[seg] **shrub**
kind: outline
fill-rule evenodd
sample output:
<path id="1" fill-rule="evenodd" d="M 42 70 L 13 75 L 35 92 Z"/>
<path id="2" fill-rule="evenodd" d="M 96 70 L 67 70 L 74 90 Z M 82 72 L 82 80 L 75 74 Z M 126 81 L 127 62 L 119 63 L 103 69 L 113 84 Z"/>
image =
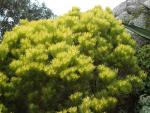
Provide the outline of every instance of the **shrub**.
<path id="1" fill-rule="evenodd" d="M 129 96 L 129 94 L 143 86 L 143 80 L 145 77 L 145 73 L 138 67 L 137 60 L 135 56 L 135 43 L 127 33 L 121 23 L 113 17 L 109 9 L 103 10 L 98 6 L 86 12 L 80 12 L 79 8 L 74 8 L 68 13 L 54 20 L 44 20 L 28 22 L 22 20 L 20 25 L 15 27 L 12 31 L 6 33 L 3 40 L 0 45 L 0 86 L 1 87 L 0 94 L 0 104 L 5 111 L 19 113 L 92 113 L 113 112 L 114 108 L 122 101 L 122 98 Z"/>
<path id="2" fill-rule="evenodd" d="M 149 113 L 150 109 L 150 96 L 146 95 L 141 95 L 139 100 L 139 104 L 141 109 L 140 108 L 139 113 Z"/>
<path id="3" fill-rule="evenodd" d="M 138 49 L 137 52 L 138 61 L 141 68 L 147 72 L 148 76 L 146 80 L 144 82 L 145 85 L 143 91 L 141 92 L 139 98 L 140 96 L 139 103 L 137 105 L 137 110 L 141 113 L 148 113 L 150 110 L 150 44 L 146 45 L 145 45 Z"/>
<path id="4" fill-rule="evenodd" d="M 149 73 L 150 73 L 150 44 L 146 45 L 145 45 L 138 50 L 137 55 L 140 67 L 142 68 Z"/>
<path id="5" fill-rule="evenodd" d="M 145 85 L 144 93 L 147 94 L 149 94 L 150 96 L 150 89 L 149 91 L 150 87 L 150 44 L 146 45 L 144 45 L 144 46 L 138 49 L 137 54 L 139 64 L 141 68 L 147 72 L 148 76 L 146 80 L 144 81 Z"/>
<path id="6" fill-rule="evenodd" d="M 137 56 L 139 64 L 140 67 L 147 72 L 148 75 L 146 80 L 144 81 L 145 85 L 145 88 L 143 93 L 150 95 L 150 89 L 149 91 L 150 87 L 150 44 L 146 45 L 145 45 L 138 49 L 137 54 Z"/>

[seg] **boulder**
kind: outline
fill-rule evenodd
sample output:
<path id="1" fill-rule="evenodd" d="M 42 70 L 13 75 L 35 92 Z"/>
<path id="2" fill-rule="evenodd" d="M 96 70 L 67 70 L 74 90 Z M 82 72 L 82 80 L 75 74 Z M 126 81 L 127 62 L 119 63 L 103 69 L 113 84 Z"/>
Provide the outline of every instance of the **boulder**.
<path id="1" fill-rule="evenodd" d="M 120 14 L 126 10 L 126 2 L 123 2 L 115 8 L 113 10 L 115 16 L 117 16 L 122 15 Z"/>
<path id="2" fill-rule="evenodd" d="M 150 9 L 150 0 L 148 0 L 144 2 L 144 5 Z"/>
<path id="3" fill-rule="evenodd" d="M 121 3 L 121 4 L 114 8 L 113 12 L 114 16 L 116 16 L 117 19 L 122 20 L 122 22 L 135 25 L 136 26 L 150 30 L 150 15 L 149 11 L 150 7 L 150 0 L 127 0 Z M 142 38 L 139 36 L 133 33 L 129 32 L 132 36 L 137 42 L 139 45 L 143 45 L 143 44 L 147 43 L 147 40 Z"/>
<path id="4" fill-rule="evenodd" d="M 137 16 L 137 17 L 130 20 L 129 23 L 130 24 L 143 28 L 145 28 L 145 30 L 147 26 L 146 25 L 147 20 L 146 19 L 147 15 L 146 15 L 143 13 L 141 13 L 141 14 Z"/>
<path id="5" fill-rule="evenodd" d="M 129 15 L 127 11 L 123 11 L 125 12 L 122 12 L 122 14 L 118 15 L 116 18 L 121 20 L 126 23 L 129 23 L 130 21 L 133 17 L 130 13 Z"/>

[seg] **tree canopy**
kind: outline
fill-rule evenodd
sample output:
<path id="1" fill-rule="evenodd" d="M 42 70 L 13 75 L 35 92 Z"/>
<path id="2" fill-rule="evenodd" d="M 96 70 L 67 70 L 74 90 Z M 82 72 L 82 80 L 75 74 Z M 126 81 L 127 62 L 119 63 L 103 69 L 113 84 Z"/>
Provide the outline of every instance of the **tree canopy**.
<path id="1" fill-rule="evenodd" d="M 14 25 L 18 24 L 20 19 L 28 19 L 29 21 L 34 20 L 42 19 L 46 19 L 54 17 L 54 15 L 50 9 L 46 7 L 46 5 L 44 3 L 40 4 L 39 3 L 37 0 L 0 0 L 0 28 L 1 36 L 7 31 L 11 30 Z"/>

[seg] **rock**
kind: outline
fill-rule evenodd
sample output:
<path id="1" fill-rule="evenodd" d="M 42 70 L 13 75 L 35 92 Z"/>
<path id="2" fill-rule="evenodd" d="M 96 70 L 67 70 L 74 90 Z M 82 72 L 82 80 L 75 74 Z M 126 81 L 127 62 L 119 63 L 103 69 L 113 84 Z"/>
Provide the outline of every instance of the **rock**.
<path id="1" fill-rule="evenodd" d="M 135 14 L 133 15 L 137 14 L 136 15 L 141 13 L 142 11 L 143 13 L 144 8 L 143 10 L 143 5 L 141 4 L 145 1 L 143 0 L 142 2 L 139 0 L 127 0 L 126 2 L 127 8 L 126 8 L 128 13 L 131 14 Z"/>
<path id="2" fill-rule="evenodd" d="M 132 18 L 129 22 L 129 24 L 131 24 L 139 27 L 147 29 L 146 28 L 146 21 L 148 21 L 144 18 L 148 17 L 143 13 L 141 13 L 138 17 L 133 19 L 132 21 Z"/>
<path id="3" fill-rule="evenodd" d="M 119 16 L 120 14 L 126 10 L 126 2 L 122 2 L 120 5 L 115 8 L 114 8 L 113 12 L 115 16 Z"/>
<path id="4" fill-rule="evenodd" d="M 132 32 L 133 33 L 129 32 L 134 40 L 136 41 L 139 46 L 141 46 L 147 44 L 149 40 L 142 38 L 144 37 L 139 36 L 136 34 Z"/>
<path id="5" fill-rule="evenodd" d="M 123 12 L 118 16 L 115 18 L 122 20 L 123 23 L 129 23 L 132 18 L 134 17 L 126 12 L 128 11 L 125 11 Z"/>
<path id="6" fill-rule="evenodd" d="M 150 10 L 147 8 L 150 8 L 150 0 L 125 0 L 127 1 L 123 2 L 115 8 L 114 9 L 113 11 L 114 17 L 115 15 L 117 19 L 121 20 L 126 23 L 135 25 L 136 26 L 150 30 L 150 13 L 148 13 Z M 142 45 L 146 43 L 147 43 L 148 40 L 145 39 L 140 37 L 140 36 L 133 33 L 134 32 L 128 32 L 132 35 L 133 39 L 135 39 L 137 41 L 138 45 Z M 145 6 L 147 7 L 144 7 Z"/>
<path id="7" fill-rule="evenodd" d="M 150 9 L 150 0 L 148 0 L 143 3 L 143 4 Z"/>

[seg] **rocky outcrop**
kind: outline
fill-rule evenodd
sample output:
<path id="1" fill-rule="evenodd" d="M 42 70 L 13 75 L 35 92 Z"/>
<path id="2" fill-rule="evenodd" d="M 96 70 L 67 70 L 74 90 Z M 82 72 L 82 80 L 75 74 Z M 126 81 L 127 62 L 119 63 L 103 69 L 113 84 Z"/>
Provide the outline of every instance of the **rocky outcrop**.
<path id="1" fill-rule="evenodd" d="M 135 25 L 139 27 L 149 29 L 150 31 L 150 0 L 127 0 L 123 2 L 115 8 L 114 8 L 113 12 L 117 19 L 119 19 L 126 23 Z M 142 45 L 146 43 L 148 41 L 144 39 L 139 36 L 135 35 L 137 34 L 131 33 L 133 38 L 137 41 L 139 45 Z"/>
<path id="2" fill-rule="evenodd" d="M 150 10 L 150 0 L 148 0 L 144 2 L 144 5 L 147 6 Z"/>

